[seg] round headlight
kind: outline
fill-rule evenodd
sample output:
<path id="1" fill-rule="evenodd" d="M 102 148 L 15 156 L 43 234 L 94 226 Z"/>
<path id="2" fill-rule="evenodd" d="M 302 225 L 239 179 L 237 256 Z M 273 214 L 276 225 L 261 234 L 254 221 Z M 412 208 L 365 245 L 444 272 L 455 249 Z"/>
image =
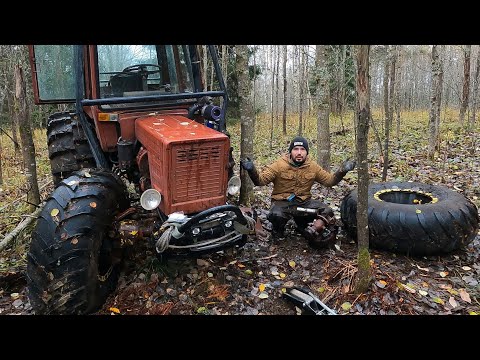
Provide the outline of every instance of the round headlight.
<path id="1" fill-rule="evenodd" d="M 157 190 L 153 189 L 147 189 L 147 190 L 143 192 L 140 199 L 140 203 L 142 207 L 146 210 L 152 210 L 156 208 L 160 205 L 161 201 L 161 195 Z"/>
<path id="2" fill-rule="evenodd" d="M 241 181 L 239 176 L 232 176 L 228 182 L 227 187 L 227 191 L 229 195 L 234 195 L 238 193 L 240 189 L 241 185 Z"/>

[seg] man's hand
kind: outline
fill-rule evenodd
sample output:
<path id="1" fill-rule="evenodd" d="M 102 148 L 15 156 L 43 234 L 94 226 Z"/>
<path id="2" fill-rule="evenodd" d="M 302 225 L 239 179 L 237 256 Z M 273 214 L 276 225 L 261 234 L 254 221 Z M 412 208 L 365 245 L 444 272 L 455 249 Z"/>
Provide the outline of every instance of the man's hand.
<path id="1" fill-rule="evenodd" d="M 248 174 L 254 185 L 258 186 L 259 184 L 260 186 L 259 174 L 257 171 L 253 162 L 248 156 L 246 159 L 244 159 L 240 160 L 241 167 L 246 170 Z"/>
<path id="2" fill-rule="evenodd" d="M 356 160 L 352 160 L 348 159 L 344 161 L 341 166 L 341 171 L 347 173 L 345 172 L 351 171 L 355 168 L 356 164 Z"/>
<path id="3" fill-rule="evenodd" d="M 254 164 L 252 160 L 248 157 L 247 158 L 240 161 L 242 168 L 249 172 L 251 172 L 254 168 Z"/>

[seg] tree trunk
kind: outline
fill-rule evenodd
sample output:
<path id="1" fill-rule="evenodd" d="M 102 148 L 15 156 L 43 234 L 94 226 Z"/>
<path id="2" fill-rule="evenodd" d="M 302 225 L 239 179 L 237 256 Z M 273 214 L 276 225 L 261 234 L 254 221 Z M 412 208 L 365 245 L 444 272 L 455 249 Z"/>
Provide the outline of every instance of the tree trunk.
<path id="1" fill-rule="evenodd" d="M 276 45 L 271 45 L 270 48 L 271 54 L 270 58 L 271 78 L 271 100 L 270 105 L 271 113 L 271 124 L 270 141 L 269 148 L 271 151 L 273 147 L 274 127 L 275 129 L 274 122 L 274 104 L 275 76 L 275 60 L 274 58 Z"/>
<path id="2" fill-rule="evenodd" d="M 463 87 L 461 102 L 460 113 L 460 124 L 463 125 L 466 111 L 467 111 L 469 98 L 470 76 L 470 63 L 471 45 L 466 45 L 464 50 L 463 83 L 462 87 Z"/>
<path id="3" fill-rule="evenodd" d="M 401 45 L 398 44 L 396 54 L 397 58 L 396 75 L 396 84 L 394 94 L 394 112 L 396 115 L 396 133 L 397 147 L 401 146 L 400 145 L 400 117 L 401 113 L 400 104 L 400 85 L 402 85 L 402 75 L 401 68 L 402 64 L 401 51 Z"/>
<path id="4" fill-rule="evenodd" d="M 207 83 L 208 75 L 208 50 L 207 45 L 202 45 L 203 55 L 203 72 L 204 74 L 203 79 L 205 79 L 204 82 L 203 87 L 203 91 L 207 91 L 208 87 L 208 81 Z"/>
<path id="5" fill-rule="evenodd" d="M 276 46 L 276 80 L 275 99 L 275 122 L 277 128 L 279 124 L 279 79 L 280 51 L 280 46 Z"/>
<path id="6" fill-rule="evenodd" d="M 357 77 L 356 81 L 357 105 L 357 146 L 358 174 L 358 189 L 357 212 L 356 216 L 357 220 L 358 260 L 358 270 L 355 282 L 355 293 L 359 294 L 367 291 L 373 278 L 370 264 L 369 241 L 368 214 L 368 147 L 367 145 L 370 114 L 370 104 L 369 55 L 370 45 L 359 45 L 357 48 Z"/>
<path id="7" fill-rule="evenodd" d="M 472 97 L 473 97 L 472 101 L 472 105 L 471 114 L 469 121 L 469 125 L 472 129 L 476 121 L 476 114 L 478 98 L 478 94 L 480 69 L 480 48 L 477 54 L 474 79 L 474 84 Z"/>
<path id="8" fill-rule="evenodd" d="M 240 152 L 241 152 L 240 158 L 243 159 L 248 157 L 253 159 L 254 123 L 253 125 L 254 113 L 252 103 L 250 99 L 250 87 L 248 61 L 248 45 L 238 45 L 236 60 L 236 67 L 239 86 L 239 102 L 241 126 Z M 241 178 L 240 203 L 250 207 L 254 201 L 253 184 L 246 171 L 241 168 Z"/>
<path id="9" fill-rule="evenodd" d="M 287 134 L 286 128 L 287 122 L 287 69 L 287 45 L 284 45 L 283 48 L 283 114 L 282 118 L 283 130 L 283 135 Z"/>
<path id="10" fill-rule="evenodd" d="M 432 73 L 431 96 L 431 104 L 429 122 L 429 133 L 428 156 L 432 161 L 434 158 L 435 150 L 439 150 L 439 138 L 440 116 L 441 103 L 442 85 L 441 76 L 442 78 L 442 64 L 440 55 L 438 45 L 433 45 L 432 50 Z"/>
<path id="11" fill-rule="evenodd" d="M 3 178 L 2 161 L 2 136 L 3 136 L 0 132 L 0 188 L 2 187 L 3 183 Z M 1 111 L 0 113 L 1 115 Z"/>
<path id="12" fill-rule="evenodd" d="M 255 130 L 257 123 L 256 115 L 257 117 L 256 98 L 256 92 L 257 94 L 256 87 L 257 70 L 256 61 L 256 57 L 257 49 L 255 45 L 254 44 L 253 55 L 253 69 L 254 67 L 253 76 L 253 105 L 252 105 L 254 117 L 253 126 Z M 238 79 L 237 77 L 237 81 L 238 83 Z"/>
<path id="13" fill-rule="evenodd" d="M 31 213 L 36 209 L 36 205 L 40 204 L 40 197 L 37 178 L 35 154 L 35 149 L 29 115 L 26 93 L 26 86 L 22 67 L 18 63 L 15 67 L 15 108 L 17 113 L 16 116 L 18 122 L 22 146 L 22 152 L 27 188 L 27 202 L 30 204 L 29 209 Z"/>
<path id="14" fill-rule="evenodd" d="M 329 79 L 327 65 L 326 49 L 324 45 L 316 45 L 316 96 L 318 113 L 317 114 L 317 161 L 325 170 L 329 171 L 330 167 L 330 141 L 329 118 L 330 99 L 329 98 Z"/>
<path id="15" fill-rule="evenodd" d="M 395 78 L 396 60 L 396 45 L 393 45 L 393 47 L 389 48 L 388 55 L 389 69 L 390 71 L 389 78 L 388 103 L 386 116 L 385 139 L 384 164 L 382 177 L 382 181 L 386 181 L 387 177 L 389 162 L 389 156 L 390 130 L 392 126 L 393 122 L 394 108 Z"/>
<path id="16" fill-rule="evenodd" d="M 299 120 L 298 135 L 302 136 L 303 132 L 303 116 L 304 94 L 304 69 L 305 55 L 304 51 L 303 46 L 300 46 L 301 57 L 301 61 L 299 67 L 300 74 L 299 95 L 300 99 L 299 100 Z"/>
<path id="17" fill-rule="evenodd" d="M 385 118 L 384 125 L 385 123 L 384 132 L 385 132 L 383 158 L 383 164 L 382 181 L 386 181 L 388 166 L 388 152 L 389 130 L 389 98 L 390 100 L 389 91 L 390 65 L 390 57 L 391 51 L 390 46 L 386 45 L 385 57 L 384 76 L 384 80 L 383 84 L 384 88 L 384 114 Z"/>

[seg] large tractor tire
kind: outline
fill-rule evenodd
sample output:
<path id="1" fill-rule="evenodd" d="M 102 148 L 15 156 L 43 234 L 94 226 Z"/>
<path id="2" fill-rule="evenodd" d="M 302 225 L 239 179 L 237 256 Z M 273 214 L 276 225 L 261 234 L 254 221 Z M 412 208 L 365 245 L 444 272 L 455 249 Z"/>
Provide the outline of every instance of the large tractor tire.
<path id="1" fill-rule="evenodd" d="M 87 140 L 78 118 L 74 112 L 59 112 L 49 116 L 47 127 L 47 133 L 49 156 L 54 186 L 56 185 L 63 179 L 68 177 L 75 171 L 84 168 L 91 168 L 97 166 Z"/>
<path id="2" fill-rule="evenodd" d="M 432 185 L 416 182 L 387 182 L 383 183 L 370 184 L 368 190 L 368 219 L 370 247 L 383 250 L 417 256 L 443 254 L 456 250 L 470 243 L 477 235 L 479 223 L 478 209 L 470 200 L 463 195 L 443 186 Z M 340 211 L 345 230 L 352 238 L 356 239 L 357 227 L 356 213 L 357 209 L 357 190 L 353 190 L 345 196 L 341 204 Z"/>
<path id="3" fill-rule="evenodd" d="M 129 206 L 126 188 L 122 181 L 110 172 L 83 169 L 59 183 L 42 210 L 32 233 L 30 247 L 27 257 L 27 283 L 29 296 L 32 307 L 36 314 L 86 314 L 96 311 L 105 301 L 109 293 L 115 289 L 118 278 L 121 256 L 119 258 L 115 248 L 113 226 L 114 217 Z"/>

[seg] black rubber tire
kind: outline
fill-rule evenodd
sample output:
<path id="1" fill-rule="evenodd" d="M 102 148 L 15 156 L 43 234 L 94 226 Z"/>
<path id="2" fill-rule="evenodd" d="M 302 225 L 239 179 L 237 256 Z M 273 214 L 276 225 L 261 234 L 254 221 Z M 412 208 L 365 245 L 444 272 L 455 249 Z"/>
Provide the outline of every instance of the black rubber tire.
<path id="1" fill-rule="evenodd" d="M 96 311 L 105 301 L 109 293 L 116 288 L 120 262 L 114 264 L 109 256 L 112 245 L 112 239 L 109 235 L 115 215 L 129 206 L 126 188 L 122 181 L 110 172 L 82 169 L 61 182 L 50 196 L 41 212 L 31 236 L 30 248 L 27 255 L 27 283 L 28 293 L 32 307 L 36 314 L 86 314 Z M 98 276 L 108 274 L 102 281 Z"/>
<path id="2" fill-rule="evenodd" d="M 68 177 L 75 171 L 84 168 L 92 168 L 96 167 L 96 163 L 87 140 L 86 136 L 76 115 L 74 112 L 58 112 L 49 116 L 47 127 L 47 135 L 49 156 L 54 186 L 56 185 L 63 179 Z"/>
<path id="3" fill-rule="evenodd" d="M 417 256 L 444 254 L 459 249 L 472 241 L 477 235 L 479 223 L 478 209 L 470 200 L 463 195 L 443 186 L 426 184 L 417 182 L 387 182 L 370 184 L 368 191 L 368 210 L 369 242 L 371 248 Z M 355 239 L 357 232 L 356 222 L 357 199 L 357 190 L 355 189 L 345 196 L 340 207 L 341 220 L 348 235 Z M 423 204 L 414 204 L 414 199 L 423 199 Z M 379 197 L 388 196 L 390 201 L 382 201 Z M 381 193 L 377 193 L 382 190 L 388 190 Z"/>

